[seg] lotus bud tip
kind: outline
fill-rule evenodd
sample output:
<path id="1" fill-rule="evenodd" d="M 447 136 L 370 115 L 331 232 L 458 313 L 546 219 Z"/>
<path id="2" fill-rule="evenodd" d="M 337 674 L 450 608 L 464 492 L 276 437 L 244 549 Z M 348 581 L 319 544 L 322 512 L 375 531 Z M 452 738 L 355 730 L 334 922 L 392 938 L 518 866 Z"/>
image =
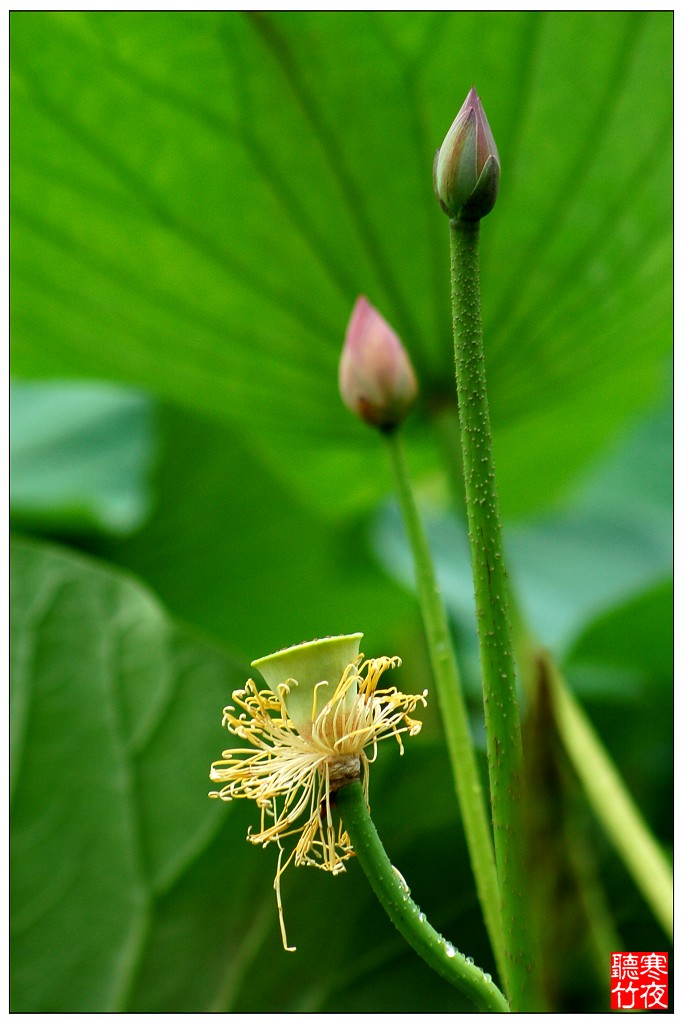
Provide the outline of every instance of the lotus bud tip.
<path id="1" fill-rule="evenodd" d="M 393 429 L 401 423 L 412 407 L 418 395 L 417 379 L 408 355 L 398 336 L 380 314 L 364 296 L 358 296 L 347 329 L 339 367 L 339 387 L 342 400 L 349 410 L 367 423 L 385 431 Z"/>

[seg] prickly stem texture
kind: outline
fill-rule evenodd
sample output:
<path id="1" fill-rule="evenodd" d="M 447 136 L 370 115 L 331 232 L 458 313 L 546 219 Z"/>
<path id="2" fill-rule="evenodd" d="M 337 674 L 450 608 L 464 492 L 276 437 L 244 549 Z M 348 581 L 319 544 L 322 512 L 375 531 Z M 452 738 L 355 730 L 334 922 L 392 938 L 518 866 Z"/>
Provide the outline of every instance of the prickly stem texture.
<path id="1" fill-rule="evenodd" d="M 387 434 L 387 443 L 394 473 L 395 486 L 404 525 L 414 561 L 419 599 L 429 654 L 460 810 L 478 895 L 485 922 L 500 974 L 504 979 L 506 968 L 497 876 L 491 834 L 489 809 L 483 795 L 467 711 L 444 603 L 441 595 L 427 539 L 414 496 L 400 430 Z"/>
<path id="2" fill-rule="evenodd" d="M 465 956 L 432 927 L 425 915 L 410 897 L 410 890 L 389 859 L 370 816 L 361 783 L 355 782 L 340 789 L 337 794 L 337 805 L 352 842 L 358 860 L 374 892 L 397 929 L 429 966 L 469 998 L 481 1011 L 496 1012 L 508 1012 L 509 1008 L 504 996 L 488 976 L 476 966 L 471 958 Z"/>
<path id="3" fill-rule="evenodd" d="M 508 994 L 512 1011 L 530 1010 L 528 995 L 531 963 L 527 922 L 525 859 L 522 820 L 522 748 L 507 595 L 507 576 L 504 563 L 494 470 L 481 323 L 479 279 L 479 222 L 451 222 L 451 263 L 455 364 L 466 499 L 480 649 L 494 839 L 507 961 Z"/>

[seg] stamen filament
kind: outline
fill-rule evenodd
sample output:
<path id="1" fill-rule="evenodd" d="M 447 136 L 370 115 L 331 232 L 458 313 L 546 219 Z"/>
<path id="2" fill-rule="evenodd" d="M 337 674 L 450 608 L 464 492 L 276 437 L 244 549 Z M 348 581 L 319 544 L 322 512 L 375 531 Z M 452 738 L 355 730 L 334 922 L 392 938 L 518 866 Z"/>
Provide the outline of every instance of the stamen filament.
<path id="1" fill-rule="evenodd" d="M 318 691 L 330 683 L 323 680 L 313 687 L 310 735 L 301 736 L 287 711 L 285 700 L 296 680 L 278 685 L 276 694 L 266 689 L 259 690 L 253 680 L 232 694 L 234 703 L 223 710 L 223 723 L 232 734 L 252 745 L 227 750 L 211 767 L 210 780 L 223 784 L 221 789 L 208 795 L 227 801 L 244 798 L 253 799 L 261 810 L 260 830 L 247 832 L 248 841 L 265 846 L 275 840 L 279 850 L 274 885 L 284 949 L 291 951 L 285 931 L 281 894 L 281 877 L 289 864 L 314 866 L 335 874 L 345 870 L 344 863 L 353 853 L 350 839 L 334 807 L 333 792 L 355 780 L 362 780 L 363 793 L 368 797 L 370 764 L 376 759 L 378 741 L 394 736 L 403 754 L 402 732 L 418 733 L 422 724 L 408 716 L 419 704 L 426 705 L 426 693 L 405 696 L 394 687 L 380 689 L 378 685 L 383 672 L 400 664 L 400 658 L 363 659 L 361 654 L 346 667 L 330 699 L 317 711 Z M 282 840 L 297 836 L 296 844 L 283 861 L 286 853 Z M 370 746 L 371 758 L 364 752 Z M 353 700 L 348 696 L 355 687 Z"/>

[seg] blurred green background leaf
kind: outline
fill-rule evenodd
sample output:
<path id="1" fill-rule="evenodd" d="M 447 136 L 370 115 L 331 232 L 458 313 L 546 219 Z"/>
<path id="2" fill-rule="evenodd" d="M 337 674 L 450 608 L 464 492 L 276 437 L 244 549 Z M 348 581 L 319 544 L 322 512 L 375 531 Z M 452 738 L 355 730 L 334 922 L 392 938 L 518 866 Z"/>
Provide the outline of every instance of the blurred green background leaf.
<path id="1" fill-rule="evenodd" d="M 156 901 L 166 896 L 221 826 L 221 816 L 207 798 L 207 767 L 220 744 L 220 706 L 244 676 L 243 667 L 173 626 L 155 600 L 133 580 L 72 554 L 35 541 L 21 540 L 12 545 L 12 815 L 12 937 L 14 952 L 14 997 L 18 1007 L 37 1012 L 123 1010 L 150 930 Z"/>
<path id="2" fill-rule="evenodd" d="M 140 526 L 148 514 L 151 499 L 149 479 L 154 456 L 155 437 L 152 404 L 146 396 L 127 389 L 101 383 L 26 381 L 14 380 L 10 387 L 10 412 L 12 427 L 10 442 L 10 487 L 13 522 L 23 528 L 74 530 L 99 530 L 116 534 L 131 533 Z"/>
<path id="3" fill-rule="evenodd" d="M 248 661 L 291 643 L 293 639 L 364 630 L 374 643 L 390 642 L 394 621 L 413 616 L 413 601 L 366 556 L 366 543 L 357 517 L 346 523 L 324 521 L 255 458 L 241 437 L 228 426 L 177 408 L 163 407 L 159 414 L 159 462 L 152 481 L 158 500 L 148 523 L 131 538 L 102 540 L 92 547 L 113 561 L 122 562 L 149 581 L 177 615 L 219 638 L 225 638 Z"/>
<path id="4" fill-rule="evenodd" d="M 428 669 L 400 534 L 388 508 L 390 476 L 377 438 L 349 416 L 336 395 L 337 362 L 351 305 L 364 292 L 401 334 L 421 375 L 422 400 L 406 431 L 411 465 L 433 525 L 478 732 L 481 721 L 459 513 L 448 505 L 454 405 L 446 222 L 431 192 L 432 158 L 471 84 L 477 85 L 497 140 L 503 173 L 498 206 L 482 225 L 482 287 L 495 452 L 507 541 L 522 601 L 541 642 L 552 644 L 661 840 L 670 841 L 670 504 L 670 411 L 671 287 L 672 21 L 671 12 L 185 12 L 13 12 L 11 16 L 12 320 L 12 517 L 16 527 L 98 556 L 112 567 L 24 539 L 14 552 L 14 694 L 18 695 L 13 980 L 15 1010 L 455 1012 L 455 997 L 397 941 L 354 869 L 338 880 L 296 871 L 284 896 L 297 955 L 280 951 L 269 857 L 244 843 L 251 808 L 208 804 L 206 774 L 226 741 L 219 713 L 252 658 L 316 635 L 363 629 L 367 654 L 401 653 L 406 691 L 428 685 Z M 401 761 L 384 749 L 374 774 L 373 813 L 415 896 L 459 945 L 490 966 L 449 786 L 437 710 L 429 706 L 422 736 Z M 587 832 L 625 948 L 661 948 L 661 936 L 595 829 Z M 588 980 L 586 942 L 579 921 L 562 985 L 565 1011 L 604 1008 L 604 982 Z M 122 826 L 129 797 L 122 780 L 134 769 L 145 783 L 139 833 L 154 837 L 144 880 Z M 96 697 L 105 684 L 140 733 L 113 731 L 111 708 Z M 41 760 L 48 753 L 58 770 L 46 800 Z M 144 739 L 163 698 L 171 701 L 167 717 Z M 176 876 L 154 873 L 165 856 L 179 858 Z M 184 861 L 182 828 L 196 837 Z"/>
<path id="5" fill-rule="evenodd" d="M 658 409 L 638 424 L 593 466 L 587 477 L 577 480 L 574 496 L 550 514 L 511 524 L 506 534 L 507 561 L 515 593 L 530 629 L 558 656 L 564 655 L 585 628 L 604 611 L 672 576 L 672 481 L 669 474 L 673 458 L 672 418 L 668 398 L 665 407 Z M 454 618 L 469 624 L 474 648 L 475 612 L 466 521 L 451 511 L 427 506 L 429 540 L 444 597 Z M 395 504 L 387 503 L 378 513 L 373 529 L 374 544 L 383 565 L 401 581 L 412 586 L 413 570 L 410 551 Z"/>

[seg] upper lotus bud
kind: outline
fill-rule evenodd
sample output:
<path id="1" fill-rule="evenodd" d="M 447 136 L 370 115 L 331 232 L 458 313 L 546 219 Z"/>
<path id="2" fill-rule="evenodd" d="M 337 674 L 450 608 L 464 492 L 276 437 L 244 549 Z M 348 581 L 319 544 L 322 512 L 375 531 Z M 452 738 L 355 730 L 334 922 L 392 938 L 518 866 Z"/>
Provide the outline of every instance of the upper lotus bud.
<path id="1" fill-rule="evenodd" d="M 500 173 L 500 160 L 494 139 L 480 100 L 473 87 L 449 130 L 441 147 L 436 154 L 434 164 L 434 188 L 440 204 L 449 217 L 464 220 L 476 221 L 490 212 L 496 202 Z"/>
<path id="2" fill-rule="evenodd" d="M 252 666 L 259 670 L 272 692 L 280 696 L 288 714 L 300 735 L 307 737 L 311 732 L 312 721 L 333 695 L 347 667 L 357 659 L 363 633 L 355 633 L 306 642 L 277 652 L 252 662 Z M 351 706 L 357 690 L 354 685 L 346 696 L 345 705 Z"/>
<path id="3" fill-rule="evenodd" d="M 342 399 L 349 410 L 369 424 L 385 430 L 393 428 L 403 421 L 415 402 L 418 392 L 418 383 L 410 360 L 399 338 L 384 319 L 364 296 L 360 296 L 356 302 L 348 325 L 339 368 L 339 386 Z"/>

